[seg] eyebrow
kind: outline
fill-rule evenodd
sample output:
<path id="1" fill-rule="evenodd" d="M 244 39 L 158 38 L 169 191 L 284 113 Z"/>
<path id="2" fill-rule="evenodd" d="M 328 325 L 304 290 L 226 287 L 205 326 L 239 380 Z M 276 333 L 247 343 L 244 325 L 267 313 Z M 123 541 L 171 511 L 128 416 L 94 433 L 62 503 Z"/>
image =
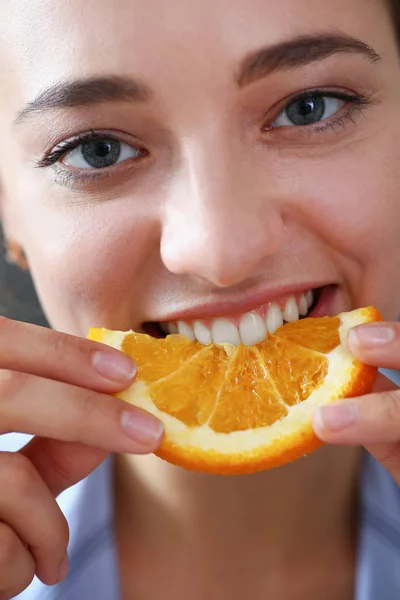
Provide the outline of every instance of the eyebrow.
<path id="1" fill-rule="evenodd" d="M 260 79 L 278 70 L 290 70 L 325 59 L 337 53 L 359 54 L 373 63 L 380 61 L 381 57 L 370 45 L 356 38 L 344 35 L 322 34 L 323 35 L 300 36 L 294 39 L 261 49 L 246 58 L 236 79 L 239 86 L 243 87 Z M 139 80 L 128 77 L 114 76 L 89 78 L 57 83 L 40 92 L 36 98 L 28 103 L 17 115 L 14 124 L 19 124 L 32 115 L 56 108 L 71 108 L 98 105 L 106 102 L 127 101 L 139 103 L 148 102 L 152 96 L 152 91 L 148 86 Z"/>
<path id="2" fill-rule="evenodd" d="M 16 125 L 36 113 L 41 113 L 50 109 L 61 108 L 69 108 L 90 106 L 112 101 L 129 101 L 139 103 L 148 101 L 152 95 L 150 89 L 140 81 L 126 77 L 109 76 L 85 79 L 79 79 L 69 82 L 57 83 L 45 89 L 33 100 L 20 110 L 15 120 Z"/>
<path id="3" fill-rule="evenodd" d="M 345 35 L 325 34 L 317 35 L 303 36 L 271 46 L 265 48 L 252 54 L 246 58 L 240 70 L 237 80 L 239 86 L 243 87 L 260 79 L 278 70 L 288 70 L 298 68 L 327 58 L 336 54 L 359 54 L 374 64 L 381 60 L 381 56 L 369 45 L 361 40 Z"/>

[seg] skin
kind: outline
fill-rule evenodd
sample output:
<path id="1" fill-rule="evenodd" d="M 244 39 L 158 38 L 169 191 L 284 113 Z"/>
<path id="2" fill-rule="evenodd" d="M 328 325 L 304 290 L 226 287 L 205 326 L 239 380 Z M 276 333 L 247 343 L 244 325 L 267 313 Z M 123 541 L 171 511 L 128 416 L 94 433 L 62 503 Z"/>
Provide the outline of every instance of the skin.
<path id="1" fill-rule="evenodd" d="M 7 236 L 23 247 L 46 314 L 54 329 L 68 336 L 1 321 L 0 364 L 5 373 L 0 385 L 1 409 L 4 431 L 25 431 L 59 441 L 46 443 L 39 437 L 19 455 L 1 457 L 0 470 L 15 482 L 14 512 L 0 506 L 3 535 L 0 573 L 9 573 L 0 587 L 7 597 L 27 586 L 36 568 L 45 583 L 55 583 L 67 543 L 66 525 L 56 507 L 53 496 L 91 471 L 111 451 L 121 453 L 116 472 L 117 532 L 124 598 L 159 598 L 160 590 L 173 589 L 174 598 L 194 597 L 189 591 L 225 598 L 266 595 L 294 600 L 332 590 L 333 598 L 351 598 L 354 584 L 354 483 L 360 456 L 358 448 L 327 446 L 305 461 L 251 478 L 220 479 L 189 474 L 149 457 L 136 460 L 130 454 L 154 451 L 163 432 L 145 438 L 138 424 L 130 442 L 120 428 L 122 405 L 108 395 L 129 383 L 134 376 L 97 378 L 93 370 L 93 353 L 100 347 L 72 336 L 85 337 L 89 326 L 141 330 L 145 322 L 162 320 L 197 307 L 243 302 L 244 298 L 279 295 L 280 290 L 318 282 L 338 285 L 332 313 L 374 303 L 388 322 L 396 320 L 400 293 L 398 229 L 400 75 L 396 45 L 388 16 L 380 0 L 340 0 L 329 6 L 316 0 L 241 0 L 208 0 L 200 2 L 114 1 L 5 0 L 1 6 L 0 71 L 4 89 L 0 97 L 0 174 L 2 220 Z M 342 54 L 296 69 L 276 71 L 240 90 L 234 79 L 243 60 L 254 51 L 305 33 L 320 33 L 330 29 L 356 37 L 371 45 L 383 58 L 374 63 L 357 54 Z M 328 427 L 327 413 L 316 415 L 315 428 L 321 439 L 341 445 L 366 445 L 397 478 L 399 470 L 400 397 L 380 382 L 380 391 L 354 403 L 359 409 L 359 419 L 349 428 Z M 124 142 L 143 146 L 149 154 L 139 162 L 127 160 L 95 180 L 65 180 L 72 167 L 35 168 L 35 163 L 62 140 L 91 129 L 118 132 Z M 36 113 L 15 126 L 16 114 L 54 81 L 111 75 L 137 77 L 153 90 L 148 103 L 115 102 Z M 261 128 L 274 122 L 289 96 L 307 89 L 321 87 L 366 95 L 368 106 L 322 132 L 279 127 L 266 132 Z M 400 344 L 395 339 L 390 345 L 368 350 L 351 346 L 355 353 L 373 364 L 400 368 Z M 20 516 L 27 510 L 16 502 L 24 485 L 30 488 L 38 529 L 29 533 Z M 34 540 L 44 539 L 42 529 L 52 532 L 53 547 L 46 540 L 36 553 Z M 160 561 L 148 560 L 152 539 L 161 553 Z M 68 418 L 51 408 L 55 396 Z M 53 518 L 40 517 L 40 506 L 46 505 Z M 31 555 L 19 540 L 30 539 Z M 135 424 L 145 416 L 133 410 Z M 36 411 L 26 410 L 34 397 Z M 223 573 L 228 563 L 235 575 Z M 117 352 L 106 362 L 116 364 Z M 245 569 L 253 569 L 249 584 Z"/>

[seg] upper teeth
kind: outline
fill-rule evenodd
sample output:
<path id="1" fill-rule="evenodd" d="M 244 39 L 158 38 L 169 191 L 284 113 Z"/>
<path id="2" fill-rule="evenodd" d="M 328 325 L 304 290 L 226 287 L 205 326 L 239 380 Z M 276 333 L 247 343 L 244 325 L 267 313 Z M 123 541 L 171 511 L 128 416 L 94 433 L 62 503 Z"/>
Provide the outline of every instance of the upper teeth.
<path id="1" fill-rule="evenodd" d="M 204 325 L 201 321 L 196 321 L 194 324 L 194 335 L 195 337 L 201 344 L 206 345 L 210 344 L 212 342 L 212 338 L 210 329 Z"/>
<path id="2" fill-rule="evenodd" d="M 267 332 L 266 320 L 256 313 L 246 313 L 240 321 L 239 330 L 241 341 L 244 345 L 253 345 L 262 341 L 265 339 Z M 278 316 L 282 319 L 281 315 Z M 280 312 L 279 308 L 277 307 Z"/>
<path id="3" fill-rule="evenodd" d="M 165 333 L 178 333 L 184 335 L 191 340 L 196 340 L 205 346 L 211 343 L 228 343 L 236 346 L 242 343 L 248 347 L 261 342 L 266 338 L 267 332 L 273 333 L 286 322 L 292 322 L 298 320 L 300 316 L 305 316 L 314 301 L 314 292 L 310 291 L 301 295 L 297 300 L 293 295 L 288 299 L 282 309 L 275 303 L 271 304 L 265 316 L 261 315 L 259 311 L 253 311 L 245 314 L 234 321 L 228 318 L 214 318 L 209 327 L 199 320 L 194 321 L 191 325 L 183 321 L 160 324 Z"/>

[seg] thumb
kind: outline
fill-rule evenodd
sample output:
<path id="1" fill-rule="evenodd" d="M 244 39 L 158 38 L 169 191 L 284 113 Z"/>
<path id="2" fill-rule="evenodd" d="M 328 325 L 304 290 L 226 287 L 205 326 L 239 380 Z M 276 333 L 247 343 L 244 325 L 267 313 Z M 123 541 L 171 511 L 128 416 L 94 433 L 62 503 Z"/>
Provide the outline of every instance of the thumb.
<path id="1" fill-rule="evenodd" d="M 400 369 L 400 323 L 394 322 L 376 322 L 372 323 L 360 325 L 350 330 L 348 336 L 348 343 L 351 351 L 358 359 L 367 364 L 389 369 Z"/>
<path id="2" fill-rule="evenodd" d="M 378 374 L 373 387 L 371 391 L 373 393 L 379 393 L 391 391 L 398 389 L 399 385 L 394 381 L 391 375 L 392 371 L 386 370 L 381 370 Z"/>
<path id="3" fill-rule="evenodd" d="M 67 442 L 54 440 L 46 438 L 35 437 L 19 452 L 30 460 L 54 496 L 58 496 L 61 492 L 85 478 L 107 458 L 109 452 L 101 449 L 73 442 Z"/>

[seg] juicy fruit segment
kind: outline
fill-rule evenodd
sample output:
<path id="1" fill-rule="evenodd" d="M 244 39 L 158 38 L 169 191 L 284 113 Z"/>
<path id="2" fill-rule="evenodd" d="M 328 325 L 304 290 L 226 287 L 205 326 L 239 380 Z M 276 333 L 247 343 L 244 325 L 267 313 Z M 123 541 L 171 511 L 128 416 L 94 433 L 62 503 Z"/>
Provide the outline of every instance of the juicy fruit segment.
<path id="1" fill-rule="evenodd" d="M 163 379 L 149 385 L 148 390 L 155 405 L 159 410 L 172 416 L 189 426 L 199 426 L 208 422 L 214 409 L 215 398 L 224 381 L 226 370 L 226 366 L 221 359 L 222 352 L 217 348 L 211 346 L 197 352 L 179 369 Z M 192 389 L 196 385 L 196 393 L 188 394 L 188 389 Z"/>
<path id="2" fill-rule="evenodd" d="M 313 318 L 299 335 L 293 327 L 286 332 L 286 326 L 281 327 L 274 335 L 269 334 L 268 339 L 254 347 L 238 346 L 230 355 L 225 348 L 212 344 L 206 347 L 177 335 L 160 340 L 139 334 L 130 334 L 123 340 L 122 351 L 133 357 L 138 365 L 138 379 L 147 384 L 152 401 L 159 410 L 176 418 L 189 426 L 207 424 L 216 433 L 228 433 L 270 425 L 288 414 L 288 407 L 304 400 L 319 386 L 328 371 L 328 359 L 317 352 L 313 352 L 297 343 L 313 326 Z M 336 324 L 333 337 L 330 322 L 321 325 L 317 324 L 318 336 L 315 344 L 324 347 L 333 346 L 331 337 L 335 346 L 340 343 Z"/>
<path id="3" fill-rule="evenodd" d="M 347 333 L 350 328 L 361 323 L 380 319 L 379 313 L 371 307 L 333 317 L 311 318 L 286 324 L 263 342 L 253 347 L 220 345 L 204 346 L 178 335 L 172 335 L 164 339 L 155 339 L 147 335 L 94 329 L 89 332 L 89 338 L 113 345 L 133 357 L 138 366 L 137 381 L 119 397 L 148 410 L 163 420 L 166 428 L 166 436 L 158 455 L 187 468 L 219 473 L 244 473 L 282 464 L 312 450 L 320 444 L 313 433 L 311 423 L 312 413 L 317 405 L 328 403 L 338 398 L 368 392 L 376 375 L 376 369 L 363 365 L 351 356 L 346 343 Z"/>
<path id="4" fill-rule="evenodd" d="M 191 358 L 203 348 L 199 343 L 194 344 L 182 336 L 174 336 L 174 344 L 166 343 L 165 339 L 158 340 L 148 335 L 139 334 L 132 332 L 124 337 L 121 349 L 123 352 L 135 358 L 140 374 L 139 379 L 151 383 L 165 377 L 171 373 L 175 372 Z"/>
<path id="5" fill-rule="evenodd" d="M 213 409 L 209 423 L 209 428 L 218 433 L 228 433 L 268 426 L 287 414 L 286 408 L 277 392 L 274 382 L 268 375 L 263 361 L 259 360 L 258 353 L 250 347 L 239 346 L 229 362 L 224 381 L 215 399 Z M 245 397 L 247 402 L 242 402 Z"/>
<path id="6" fill-rule="evenodd" d="M 282 401 L 288 406 L 292 406 L 307 399 L 313 391 L 317 389 L 323 381 L 328 371 L 328 359 L 319 353 L 306 349 L 301 346 L 281 338 L 277 335 L 275 339 L 271 340 L 271 344 L 267 344 L 265 348 L 260 349 L 260 354 L 266 362 L 268 375 L 274 382 Z"/>
<path id="7" fill-rule="evenodd" d="M 331 317 L 311 318 L 287 324 L 276 332 L 279 337 L 298 344 L 303 347 L 322 353 L 327 354 L 340 344 L 339 328 L 341 324 L 340 316 Z"/>

